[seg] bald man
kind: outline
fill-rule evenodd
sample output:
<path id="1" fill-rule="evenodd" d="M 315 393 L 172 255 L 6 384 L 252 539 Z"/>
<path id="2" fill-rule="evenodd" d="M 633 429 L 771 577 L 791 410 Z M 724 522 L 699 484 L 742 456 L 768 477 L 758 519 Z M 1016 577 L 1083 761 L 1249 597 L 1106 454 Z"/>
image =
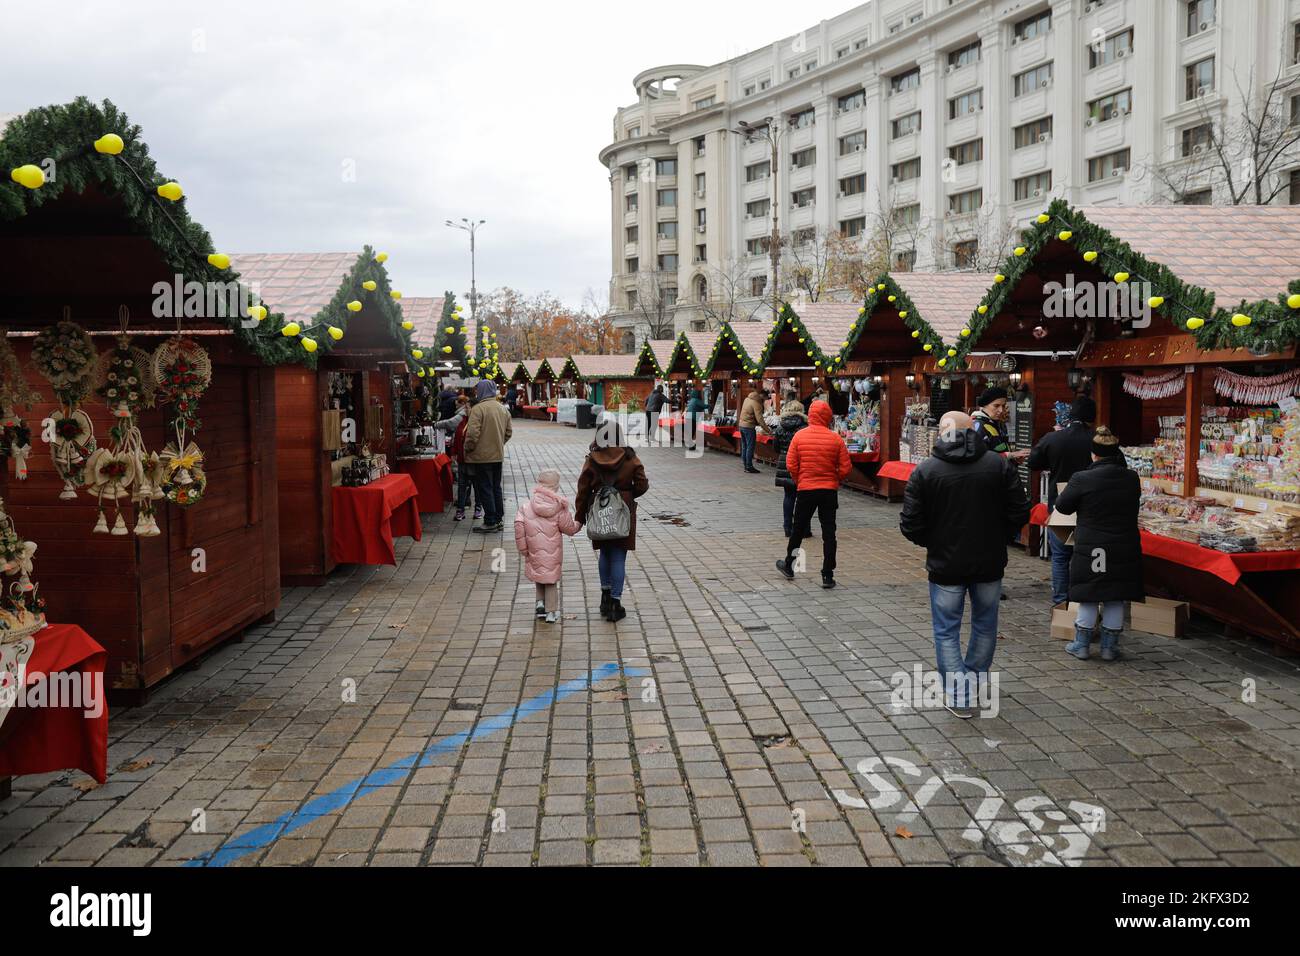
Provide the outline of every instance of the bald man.
<path id="1" fill-rule="evenodd" d="M 944 682 L 946 709 L 965 720 L 975 715 L 981 684 L 987 686 L 997 641 L 999 603 L 1007 560 L 1007 540 L 1028 521 L 1030 505 L 1013 462 L 988 450 L 969 414 L 950 411 L 939 420 L 940 435 L 931 456 L 916 468 L 906 486 L 900 528 L 906 538 L 926 548 L 932 618 L 938 670 Z M 971 637 L 965 655 L 961 648 L 961 624 L 967 594 L 971 601 Z"/>

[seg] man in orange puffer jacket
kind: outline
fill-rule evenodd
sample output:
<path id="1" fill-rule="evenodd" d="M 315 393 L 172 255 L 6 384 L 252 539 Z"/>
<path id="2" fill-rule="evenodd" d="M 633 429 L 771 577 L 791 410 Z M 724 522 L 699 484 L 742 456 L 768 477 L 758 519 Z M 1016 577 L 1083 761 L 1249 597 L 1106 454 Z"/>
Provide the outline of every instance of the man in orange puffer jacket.
<path id="1" fill-rule="evenodd" d="M 818 513 L 823 542 L 822 588 L 835 588 L 834 572 L 836 565 L 836 518 L 839 485 L 852 471 L 852 463 L 844 440 L 829 428 L 832 417 L 831 407 L 825 401 L 813 401 L 809 411 L 809 425 L 795 434 L 787 451 L 786 466 L 798 489 L 791 536 L 788 541 L 786 559 L 776 561 L 777 569 L 790 580 L 794 577 L 793 557 L 810 531 L 810 522 L 814 512 Z"/>

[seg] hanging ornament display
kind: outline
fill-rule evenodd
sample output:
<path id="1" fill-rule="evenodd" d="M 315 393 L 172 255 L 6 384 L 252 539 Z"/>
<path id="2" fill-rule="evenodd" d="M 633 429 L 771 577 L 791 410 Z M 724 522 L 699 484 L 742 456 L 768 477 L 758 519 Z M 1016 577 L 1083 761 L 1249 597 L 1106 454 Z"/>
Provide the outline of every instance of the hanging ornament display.
<path id="1" fill-rule="evenodd" d="M 17 701 L 17 696 L 25 681 L 25 670 L 35 645 L 33 635 L 45 626 L 44 603 L 38 593 L 38 586 L 31 581 L 32 561 L 37 548 L 35 543 L 21 539 L 5 509 L 4 502 L 0 499 L 0 566 L 3 570 L 0 587 L 0 725 Z"/>
<path id="2" fill-rule="evenodd" d="M 92 454 L 85 467 L 88 490 L 97 497 L 99 514 L 94 532 L 109 533 L 104 499 L 118 511 L 110 533 L 118 536 L 129 533 L 119 500 L 129 497 L 136 508 L 135 535 L 146 537 L 160 535 L 152 503 L 164 495 L 150 479 L 150 455 L 144 445 L 137 421 L 140 412 L 154 403 L 154 385 L 151 355 L 133 344 L 127 332 L 129 313 L 124 305 L 119 311 L 121 327 L 115 346 L 101 355 L 95 391 L 112 413 L 115 421 L 110 430 L 111 447 L 99 449 Z"/>
<path id="3" fill-rule="evenodd" d="M 54 468 L 64 484 L 59 496 L 63 500 L 75 499 L 78 488 L 85 484 L 85 464 L 97 446 L 91 421 L 80 406 L 90 392 L 97 365 L 97 354 L 89 335 L 78 325 L 70 321 L 70 310 L 65 307 L 63 320 L 39 333 L 32 342 L 33 362 L 38 371 L 50 384 L 60 408 L 52 413 L 53 432 L 50 443 Z"/>
<path id="4" fill-rule="evenodd" d="M 202 452 L 192 438 L 201 425 L 198 415 L 198 400 L 210 384 L 212 371 L 211 362 L 205 350 L 194 341 L 178 335 L 167 340 L 156 349 L 152 357 L 152 370 L 158 402 L 174 405 L 171 425 L 173 437 L 160 454 L 160 489 L 167 500 L 181 506 L 193 505 L 201 500 L 207 485 Z"/>
<path id="5" fill-rule="evenodd" d="M 1185 387 L 1186 381 L 1184 371 L 1180 368 L 1169 372 L 1146 376 L 1133 373 L 1123 373 L 1123 392 L 1143 400 L 1152 400 L 1168 398 L 1181 393 Z"/>
<path id="6" fill-rule="evenodd" d="M 1289 396 L 1300 396 L 1300 369 L 1293 369 L 1270 376 L 1248 376 L 1219 367 L 1214 370 L 1213 386 L 1216 393 L 1240 403 L 1251 405 L 1272 405 Z"/>
<path id="7" fill-rule="evenodd" d="M 27 461 L 31 451 L 31 435 L 29 426 L 18 413 L 18 408 L 29 408 L 40 399 L 39 394 L 28 385 L 18 360 L 6 336 L 0 336 L 0 467 L 6 459 L 13 458 L 16 479 L 25 480 L 28 474 Z"/>

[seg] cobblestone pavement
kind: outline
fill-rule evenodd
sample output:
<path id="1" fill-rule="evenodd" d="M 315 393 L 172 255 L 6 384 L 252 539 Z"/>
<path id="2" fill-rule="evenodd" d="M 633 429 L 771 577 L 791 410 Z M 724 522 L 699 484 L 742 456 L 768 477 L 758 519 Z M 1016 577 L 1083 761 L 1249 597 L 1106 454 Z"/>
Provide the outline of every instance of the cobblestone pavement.
<path id="1" fill-rule="evenodd" d="M 814 572 L 787 583 L 777 575 L 781 498 L 769 471 L 745 476 L 734 457 L 653 448 L 642 453 L 652 486 L 640 509 L 637 551 L 629 563 L 628 617 L 616 627 L 599 620 L 595 555 L 582 537 L 567 548 L 559 626 L 535 622 L 533 586 L 522 577 L 510 538 L 475 535 L 448 514 L 425 516 L 425 540 L 399 542 L 399 567 L 341 569 L 324 588 L 287 590 L 276 624 L 257 629 L 167 682 L 145 706 L 112 714 L 108 785 L 86 790 L 80 772 L 20 778 L 0 808 L 0 865 L 180 865 L 297 812 L 278 838 L 246 838 L 231 865 L 617 864 L 650 865 L 1031 865 L 1300 864 L 1300 671 L 1260 643 L 1228 641 L 1199 622 L 1187 640 L 1127 634 L 1120 663 L 1076 662 L 1047 634 L 1047 564 L 1013 552 L 1002 611 L 997 715 L 964 722 L 935 706 L 893 706 L 895 675 L 934 667 L 922 554 L 897 533 L 897 505 L 841 493 L 839 589 L 823 592 Z M 545 467 L 560 469 L 570 496 L 590 433 L 539 423 L 518 423 L 507 466 L 507 521 Z M 580 682 L 610 662 L 628 669 L 589 687 Z M 416 769 L 361 778 L 423 752 Z M 819 568 L 819 541 L 812 540 L 807 566 Z M 1243 703 L 1243 681 L 1254 681 L 1255 702 Z"/>

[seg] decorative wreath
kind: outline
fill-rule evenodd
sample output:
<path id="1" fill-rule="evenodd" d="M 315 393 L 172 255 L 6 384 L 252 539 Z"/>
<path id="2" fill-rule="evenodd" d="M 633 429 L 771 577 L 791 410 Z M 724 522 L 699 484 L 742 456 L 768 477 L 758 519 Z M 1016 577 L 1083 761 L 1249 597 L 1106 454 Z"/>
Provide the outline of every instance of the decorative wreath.
<path id="1" fill-rule="evenodd" d="M 200 501 L 206 491 L 207 480 L 203 465 L 203 454 L 196 444 L 190 442 L 181 453 L 175 444 L 169 443 L 161 453 L 162 479 L 158 486 L 168 501 L 182 507 L 192 505 Z"/>
<path id="2" fill-rule="evenodd" d="M 68 414 L 58 409 L 50 415 L 53 425 L 53 438 L 51 442 L 51 455 L 57 475 L 64 480 L 64 487 L 59 497 L 66 500 L 76 498 L 76 489 L 85 483 L 85 464 L 97 446 L 90 420 L 84 411 L 77 409 Z"/>
<path id="3" fill-rule="evenodd" d="M 83 401 L 89 393 L 97 364 L 97 354 L 91 338 L 83 328 L 65 318 L 37 335 L 33 341 L 32 350 L 33 361 L 38 371 L 51 385 L 57 400 L 66 407 L 71 408 Z"/>
<path id="4" fill-rule="evenodd" d="M 103 353 L 99 359 L 95 392 L 116 417 L 124 419 L 136 416 L 143 409 L 153 405 L 155 391 L 151 356 L 144 350 L 131 344 L 129 337 L 123 334 L 118 336 L 117 345 Z"/>
<path id="5" fill-rule="evenodd" d="M 180 431 L 196 431 L 202 426 L 198 416 L 198 400 L 211 383 L 212 369 L 210 358 L 204 349 L 189 338 L 173 337 L 162 344 L 153 352 L 151 368 L 157 399 L 163 403 L 174 404 L 173 427 Z"/>
<path id="6" fill-rule="evenodd" d="M 21 365 L 14 352 L 7 336 L 0 336 L 0 407 L 7 409 L 28 408 L 40 401 L 41 395 L 27 383 Z"/>

